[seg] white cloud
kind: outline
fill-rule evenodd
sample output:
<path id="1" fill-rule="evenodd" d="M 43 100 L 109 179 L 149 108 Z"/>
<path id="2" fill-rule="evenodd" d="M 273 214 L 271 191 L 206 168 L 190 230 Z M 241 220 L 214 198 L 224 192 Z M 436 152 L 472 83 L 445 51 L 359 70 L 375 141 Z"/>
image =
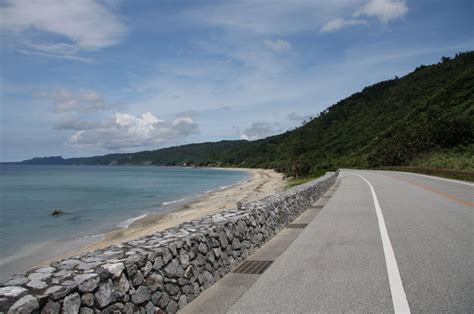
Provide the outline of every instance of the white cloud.
<path id="1" fill-rule="evenodd" d="M 359 18 L 362 16 L 376 18 L 385 23 L 404 16 L 408 10 L 405 0 L 369 0 L 357 9 L 353 15 L 357 18 L 348 18 L 350 19 L 338 18 L 332 19 L 321 27 L 320 32 L 325 33 L 334 32 L 352 26 L 368 24 L 368 20 Z"/>
<path id="2" fill-rule="evenodd" d="M 277 127 L 280 125 L 266 122 L 255 122 L 248 128 L 241 132 L 236 128 L 235 128 L 240 135 L 240 139 L 252 141 L 268 137 L 269 136 L 274 135 L 282 131 Z"/>
<path id="3" fill-rule="evenodd" d="M 83 90 L 76 93 L 66 89 L 60 89 L 52 93 L 42 93 L 42 96 L 49 98 L 53 101 L 53 111 L 59 113 L 94 113 L 119 108 L 123 108 L 123 106 L 116 104 L 111 104 L 106 102 L 101 94 L 94 90 Z"/>
<path id="4" fill-rule="evenodd" d="M 265 46 L 270 49 L 277 52 L 285 52 L 290 50 L 291 48 L 291 44 L 287 41 L 286 41 L 279 39 L 274 40 L 268 39 L 267 38 L 264 42 Z"/>
<path id="5" fill-rule="evenodd" d="M 102 121 L 91 120 L 93 121 L 85 120 L 81 120 L 77 114 L 63 114 L 59 116 L 59 120 L 55 123 L 54 128 L 60 130 L 70 130 L 81 131 L 89 129 L 106 128 L 112 125 L 115 122 L 111 119 Z"/>
<path id="6" fill-rule="evenodd" d="M 367 23 L 358 17 L 364 17 L 376 18 L 385 23 L 404 16 L 408 10 L 405 0 L 300 0 L 296 1 L 276 0 L 263 0 L 259 1 L 249 0 L 234 0 L 211 5 L 201 5 L 198 9 L 186 10 L 181 17 L 185 20 L 200 26 L 205 25 L 218 27 L 255 35 L 290 35 L 298 32 L 319 29 L 323 32 L 335 31 L 347 27 Z"/>
<path id="7" fill-rule="evenodd" d="M 300 115 L 295 112 L 292 112 L 287 115 L 287 119 L 291 121 L 296 121 L 298 122 L 307 121 L 311 120 L 312 116 L 311 115 L 307 115 L 303 116 Z"/>
<path id="8" fill-rule="evenodd" d="M 369 0 L 367 3 L 355 12 L 355 16 L 363 16 L 374 17 L 385 23 L 390 21 L 401 17 L 407 13 L 408 9 L 405 0 Z"/>
<path id="9" fill-rule="evenodd" d="M 70 146 L 100 148 L 104 150 L 121 151 L 131 149 L 149 149 L 171 143 L 175 144 L 186 137 L 195 134 L 199 134 L 199 125 L 189 117 L 178 117 L 172 121 L 167 121 L 159 119 L 149 111 L 139 116 L 135 116 L 131 114 L 116 112 L 111 120 L 88 124 L 77 121 L 73 124 L 69 124 L 69 128 L 75 131 L 70 137 L 69 142 Z M 64 124 L 63 129 L 68 129 Z"/>
<path id="10" fill-rule="evenodd" d="M 297 57 L 289 53 L 283 58 L 269 49 L 262 49 L 262 38 L 254 41 L 241 40 L 226 36 L 215 41 L 199 42 L 193 44 L 204 54 L 220 57 L 212 59 L 192 59 L 167 62 L 162 64 L 155 65 L 156 70 L 152 76 L 146 77 L 138 77 L 132 83 L 132 87 L 141 95 L 145 95 L 143 102 L 131 104 L 143 111 L 158 105 L 160 112 L 173 113 L 177 111 L 197 110 L 212 110 L 234 108 L 245 106 L 270 104 L 300 95 L 302 91 L 287 87 L 295 83 L 287 81 Z"/>
<path id="11" fill-rule="evenodd" d="M 199 115 L 197 111 L 193 110 L 186 110 L 188 111 L 179 112 L 177 115 L 178 119 L 179 117 L 188 118 L 193 118 Z"/>
<path id="12" fill-rule="evenodd" d="M 90 62 L 90 58 L 82 57 L 78 55 L 80 51 L 79 47 L 75 44 L 61 43 L 50 43 L 42 44 L 36 43 L 26 42 L 21 45 L 22 46 L 16 50 L 23 54 L 59 58 L 86 62 Z"/>
<path id="13" fill-rule="evenodd" d="M 68 58 L 73 59 L 79 51 L 91 51 L 115 45 L 122 39 L 128 29 L 121 19 L 108 7 L 102 2 L 94 0 L 67 1 L 59 0 L 46 0 L 42 1 L 28 0 L 9 0 L 0 7 L 0 13 L 1 19 L 0 28 L 22 36 L 23 44 L 20 50 L 24 53 L 34 53 L 42 55 Z M 38 42 L 32 43 L 28 36 L 29 30 L 35 30 L 65 37 L 61 42 Z"/>
<path id="14" fill-rule="evenodd" d="M 317 79 L 324 70 L 307 67 L 301 68 L 303 52 L 284 40 L 293 37 L 273 33 L 290 33 L 300 30 L 314 29 L 319 30 L 325 19 L 347 11 L 352 14 L 365 0 L 348 1 L 338 0 L 296 1 L 284 1 L 272 0 L 256 1 L 245 0 L 243 1 L 221 2 L 215 5 L 199 5 L 197 9 L 185 10 L 176 19 L 186 17 L 186 22 L 198 27 L 209 27 L 218 29 L 210 38 L 193 40 L 190 44 L 189 51 L 195 51 L 197 57 L 169 59 L 152 66 L 152 76 L 137 76 L 132 82 L 132 86 L 143 99 L 130 105 L 140 112 L 159 109 L 161 113 L 172 113 L 188 110 L 215 110 L 224 106 L 235 108 L 247 106 L 269 107 L 289 101 L 296 102 L 306 102 L 308 95 L 314 95 L 316 90 L 321 94 L 327 94 L 331 88 L 323 88 L 317 85 Z M 289 50 L 293 53 L 283 54 L 274 52 Z M 323 79 L 320 83 L 326 85 Z"/>
<path id="15" fill-rule="evenodd" d="M 321 28 L 321 32 L 325 33 L 334 32 L 347 27 L 358 25 L 362 25 L 367 24 L 367 21 L 362 19 L 349 19 L 335 18 L 327 23 Z"/>
<path id="16" fill-rule="evenodd" d="M 315 29 L 319 29 L 323 20 L 328 16 L 335 16 L 348 8 L 353 8 L 363 3 L 363 0 L 300 0 L 296 1 L 278 0 L 264 0 L 260 1 L 248 0 L 237 0 L 235 1 L 225 1 L 218 4 L 207 5 L 202 5 L 197 9 L 185 12 L 182 17 L 188 21 L 193 21 L 199 25 L 209 25 L 240 30 L 257 34 L 289 34 L 301 31 Z"/>

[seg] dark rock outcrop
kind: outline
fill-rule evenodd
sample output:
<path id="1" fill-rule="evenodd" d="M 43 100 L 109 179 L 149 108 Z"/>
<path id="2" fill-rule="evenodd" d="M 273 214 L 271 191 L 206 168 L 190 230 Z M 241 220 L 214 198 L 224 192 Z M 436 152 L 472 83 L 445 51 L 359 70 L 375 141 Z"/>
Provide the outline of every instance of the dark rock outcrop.
<path id="1" fill-rule="evenodd" d="M 56 209 L 54 210 L 50 213 L 50 216 L 57 217 L 62 215 L 65 213 L 62 210 Z"/>

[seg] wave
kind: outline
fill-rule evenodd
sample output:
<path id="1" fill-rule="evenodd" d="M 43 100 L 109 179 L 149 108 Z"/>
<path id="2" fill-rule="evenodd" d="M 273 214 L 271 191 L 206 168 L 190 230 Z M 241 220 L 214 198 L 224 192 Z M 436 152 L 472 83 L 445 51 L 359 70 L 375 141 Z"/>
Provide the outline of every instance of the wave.
<path id="1" fill-rule="evenodd" d="M 134 222 L 147 216 L 147 214 L 144 214 L 133 218 L 127 219 L 123 221 L 116 225 L 119 228 L 127 228 Z"/>
<path id="2" fill-rule="evenodd" d="M 80 237 L 82 239 L 87 239 L 102 238 L 102 239 L 104 238 L 106 234 L 104 233 L 100 233 L 102 234 L 88 235 Z"/>
<path id="3" fill-rule="evenodd" d="M 245 182 L 246 181 L 239 181 L 236 183 L 231 185 L 221 186 L 215 189 L 205 191 L 204 193 L 207 194 L 211 193 L 216 192 L 222 191 L 227 189 L 230 188 L 234 187 Z"/>
<path id="4" fill-rule="evenodd" d="M 167 202 L 163 202 L 162 205 L 164 206 L 174 203 L 180 202 L 186 200 L 184 199 L 177 199 L 179 200 L 175 200 Z"/>

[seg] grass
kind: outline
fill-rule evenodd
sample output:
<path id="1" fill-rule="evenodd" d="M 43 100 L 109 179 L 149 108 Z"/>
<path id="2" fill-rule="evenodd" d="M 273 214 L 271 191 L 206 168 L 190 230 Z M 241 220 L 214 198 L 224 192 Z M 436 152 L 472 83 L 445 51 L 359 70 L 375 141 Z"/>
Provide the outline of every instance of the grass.
<path id="1" fill-rule="evenodd" d="M 452 179 L 462 180 L 472 182 L 474 182 L 474 171 L 472 171 L 472 167 L 469 160 L 470 158 L 472 161 L 473 156 L 469 155 L 464 155 L 468 161 L 463 161 L 457 156 L 450 161 L 456 161 L 458 165 L 463 165 L 467 164 L 470 166 L 465 169 L 452 169 L 428 167 L 414 166 L 397 166 L 374 168 L 374 170 L 382 170 L 397 171 L 417 173 L 441 177 Z M 325 173 L 323 172 L 316 175 L 307 176 L 299 178 L 293 178 L 287 181 L 287 188 L 291 188 L 308 182 L 314 180 L 318 178 Z M 431 160 L 447 160 L 439 155 L 437 155 L 436 158 L 431 157 Z M 429 163 L 420 163 L 420 165 L 440 165 L 437 163 Z"/>
<path id="2" fill-rule="evenodd" d="M 291 188 L 308 182 L 314 180 L 318 178 L 320 176 L 307 176 L 309 177 L 296 178 L 290 179 L 287 183 L 287 188 Z"/>
<path id="3" fill-rule="evenodd" d="M 318 173 L 307 176 L 297 178 L 293 178 L 287 181 L 287 188 L 291 188 L 311 181 L 316 179 L 322 176 L 327 172 L 325 171 L 319 171 Z"/>
<path id="4" fill-rule="evenodd" d="M 447 169 L 453 170 L 468 171 L 474 172 L 474 143 L 466 147 L 458 147 L 451 150 L 435 151 L 429 154 L 423 156 L 414 160 L 409 165 L 422 168 Z"/>
<path id="5" fill-rule="evenodd" d="M 406 166 L 408 167 L 399 166 L 401 167 L 383 167 L 377 169 L 384 170 L 410 172 L 423 174 L 454 179 L 467 181 L 474 182 L 474 172 L 472 171 L 455 170 L 449 169 L 424 168 L 418 167 L 412 167 Z"/>

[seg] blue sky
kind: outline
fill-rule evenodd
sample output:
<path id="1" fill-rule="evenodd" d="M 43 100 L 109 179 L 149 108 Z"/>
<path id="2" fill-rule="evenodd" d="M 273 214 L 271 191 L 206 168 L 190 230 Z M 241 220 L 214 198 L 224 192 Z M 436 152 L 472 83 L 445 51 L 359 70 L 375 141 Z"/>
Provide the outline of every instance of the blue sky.
<path id="1" fill-rule="evenodd" d="M 67 157 L 147 150 L 188 143 L 238 138 L 252 140 L 282 132 L 300 125 L 307 118 L 368 85 L 408 73 L 418 65 L 438 62 L 441 56 L 453 56 L 456 52 L 474 49 L 473 21 L 474 2 L 470 0 L 269 0 L 209 1 L 81 0 L 73 1 L 51 0 L 0 0 L 1 68 L 0 161 L 14 161 L 39 156 L 63 155 Z"/>

